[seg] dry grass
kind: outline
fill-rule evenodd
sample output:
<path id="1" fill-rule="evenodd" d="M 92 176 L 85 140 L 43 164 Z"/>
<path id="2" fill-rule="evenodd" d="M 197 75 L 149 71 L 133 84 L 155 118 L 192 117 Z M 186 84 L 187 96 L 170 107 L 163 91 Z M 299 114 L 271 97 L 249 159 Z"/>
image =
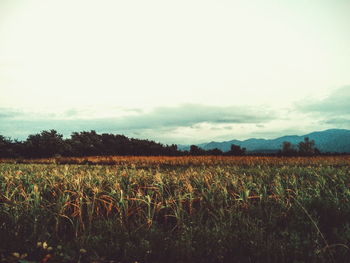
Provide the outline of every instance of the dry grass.
<path id="1" fill-rule="evenodd" d="M 206 156 L 202 157 L 100 157 L 39 159 L 33 161 L 41 164 L 32 164 L 33 160 L 22 160 L 20 164 L 12 160 L 4 160 L 0 167 L 0 236 L 1 240 L 0 251 L 4 260 L 8 260 L 15 252 L 38 261 L 50 254 L 50 262 L 68 262 L 80 259 L 88 260 L 105 258 L 126 262 L 161 262 L 166 259 L 170 262 L 193 262 L 194 257 L 203 262 L 229 262 L 232 258 L 239 262 L 255 261 L 263 256 L 269 262 L 290 262 L 287 257 L 300 261 L 319 262 L 340 261 L 349 256 L 350 228 L 350 156 L 303 158 L 240 157 Z M 35 245 L 45 241 L 52 250 Z M 78 251 L 85 251 L 84 256 Z M 63 165 L 57 163 L 71 163 Z"/>

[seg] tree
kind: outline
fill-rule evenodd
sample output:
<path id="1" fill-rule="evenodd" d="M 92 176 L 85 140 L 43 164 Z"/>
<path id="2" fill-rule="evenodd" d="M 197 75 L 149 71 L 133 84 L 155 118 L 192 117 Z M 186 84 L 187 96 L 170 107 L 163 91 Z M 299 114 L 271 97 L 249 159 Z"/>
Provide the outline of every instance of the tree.
<path id="1" fill-rule="evenodd" d="M 3 137 L 5 136 L 0 135 L 0 157 L 13 157 L 11 151 L 12 146 L 12 142 L 9 138 Z"/>
<path id="2" fill-rule="evenodd" d="M 307 137 L 305 137 L 303 141 L 298 144 L 299 154 L 305 156 L 310 156 L 315 155 L 316 152 L 320 152 L 315 148 L 315 141 L 313 140 L 309 141 L 311 140 Z"/>
<path id="3" fill-rule="evenodd" d="M 223 155 L 223 151 L 217 148 L 215 148 L 213 149 L 207 150 L 207 154 L 210 155 Z"/>
<path id="4" fill-rule="evenodd" d="M 195 145 L 191 145 L 190 148 L 190 155 L 205 155 L 205 151 L 197 146 Z"/>
<path id="5" fill-rule="evenodd" d="M 84 131 L 82 132 L 73 132 L 69 141 L 69 143 L 71 146 L 73 155 L 84 156 L 99 155 L 101 152 L 103 147 L 101 135 L 97 134 L 96 131 L 92 130 L 89 132 Z"/>
<path id="6" fill-rule="evenodd" d="M 29 157 L 52 157 L 56 155 L 60 155 L 64 153 L 66 149 L 65 141 L 63 139 L 63 135 L 59 134 L 57 131 L 53 129 L 49 131 L 43 131 L 39 134 L 29 135 L 27 139 L 24 144 L 25 150 L 25 155 Z"/>
<path id="7" fill-rule="evenodd" d="M 128 138 L 122 135 L 117 135 L 105 133 L 101 135 L 101 142 L 102 146 L 101 153 L 99 154 L 106 155 L 126 155 L 129 143 L 130 143 Z"/>
<path id="8" fill-rule="evenodd" d="M 293 144 L 287 141 L 284 141 L 282 146 L 282 150 L 280 151 L 281 155 L 286 156 L 293 156 L 297 154 L 297 153 L 296 149 L 295 149 Z"/>
<path id="9" fill-rule="evenodd" d="M 231 144 L 231 146 L 230 151 L 227 152 L 229 156 L 230 155 L 244 155 L 246 150 L 246 148 L 241 148 L 241 146 L 233 144 Z"/>

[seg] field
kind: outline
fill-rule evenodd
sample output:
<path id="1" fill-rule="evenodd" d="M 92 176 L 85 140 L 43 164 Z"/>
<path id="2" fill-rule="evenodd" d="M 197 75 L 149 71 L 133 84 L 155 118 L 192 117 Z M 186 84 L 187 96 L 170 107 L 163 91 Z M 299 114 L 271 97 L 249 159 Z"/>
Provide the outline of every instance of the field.
<path id="1" fill-rule="evenodd" d="M 1 160 L 0 167 L 0 262 L 33 262 L 156 262 L 350 262 L 350 156 L 301 158 L 245 157 L 208 157 L 110 157 L 64 158 L 33 160 Z"/>

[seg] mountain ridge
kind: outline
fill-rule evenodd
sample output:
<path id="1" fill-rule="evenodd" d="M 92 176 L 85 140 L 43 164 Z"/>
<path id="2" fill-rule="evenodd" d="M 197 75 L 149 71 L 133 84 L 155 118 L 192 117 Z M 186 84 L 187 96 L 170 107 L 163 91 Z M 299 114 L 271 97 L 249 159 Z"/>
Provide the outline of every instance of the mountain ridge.
<path id="1" fill-rule="evenodd" d="M 349 152 L 350 154 L 350 130 L 344 129 L 328 129 L 321 131 L 316 131 L 303 135 L 286 135 L 272 139 L 255 138 L 251 138 L 244 140 L 238 140 L 234 139 L 226 141 L 219 142 L 213 141 L 206 143 L 201 143 L 196 145 L 204 150 L 208 150 L 217 148 L 223 151 L 227 151 L 230 150 L 231 144 L 239 145 L 240 146 L 246 148 L 247 152 L 276 152 L 281 149 L 284 141 L 291 142 L 297 148 L 298 143 L 304 140 L 305 137 L 315 141 L 315 146 L 322 152 L 340 153 Z M 190 145 L 178 145 L 179 150 L 189 150 Z"/>

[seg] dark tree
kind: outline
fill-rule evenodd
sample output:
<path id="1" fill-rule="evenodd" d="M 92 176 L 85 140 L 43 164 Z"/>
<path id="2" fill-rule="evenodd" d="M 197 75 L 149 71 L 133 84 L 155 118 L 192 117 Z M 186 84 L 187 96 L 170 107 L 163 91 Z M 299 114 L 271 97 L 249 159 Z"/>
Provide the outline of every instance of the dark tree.
<path id="1" fill-rule="evenodd" d="M 199 147 L 195 145 L 191 145 L 190 148 L 189 154 L 192 155 L 205 155 L 205 150 L 204 150 Z"/>
<path id="2" fill-rule="evenodd" d="M 213 148 L 215 149 L 207 150 L 207 154 L 210 155 L 223 155 L 223 151 L 217 148 Z"/>
<path id="3" fill-rule="evenodd" d="M 0 135 L 0 157 L 14 157 L 13 154 L 12 146 L 12 142 L 9 138 L 3 137 L 5 136 Z"/>
<path id="4" fill-rule="evenodd" d="M 69 141 L 72 150 L 72 154 L 78 156 L 86 156 L 99 155 L 99 153 L 101 153 L 103 147 L 102 142 L 101 135 L 99 135 L 93 130 L 89 131 L 91 132 L 82 131 L 84 132 L 75 132 L 71 135 L 71 139 Z"/>
<path id="5" fill-rule="evenodd" d="M 308 137 L 305 137 L 303 142 L 300 142 L 298 145 L 299 150 L 299 154 L 303 156 L 311 156 L 316 154 L 315 141 L 313 140 L 310 141 Z"/>
<path id="6" fill-rule="evenodd" d="M 48 131 L 43 131 L 39 134 L 31 135 L 30 134 L 24 144 L 25 150 L 25 155 L 28 157 L 52 157 L 56 155 L 62 155 L 66 150 L 66 145 L 63 139 L 63 135 L 59 134 L 56 130 L 52 130 Z"/>
<path id="7" fill-rule="evenodd" d="M 229 155 L 233 155 L 237 156 L 244 155 L 246 150 L 246 148 L 241 148 L 240 146 L 233 144 L 231 144 L 230 152 L 229 150 L 227 153 Z"/>
<path id="8" fill-rule="evenodd" d="M 280 152 L 281 155 L 286 156 L 293 156 L 297 155 L 297 151 L 294 147 L 293 144 L 287 141 L 284 141 L 282 145 L 282 150 Z"/>
<path id="9" fill-rule="evenodd" d="M 101 135 L 102 152 L 100 153 L 103 155 L 127 155 L 128 153 L 128 146 L 130 142 L 130 140 L 125 136 L 121 135 L 107 134 L 105 133 Z"/>

